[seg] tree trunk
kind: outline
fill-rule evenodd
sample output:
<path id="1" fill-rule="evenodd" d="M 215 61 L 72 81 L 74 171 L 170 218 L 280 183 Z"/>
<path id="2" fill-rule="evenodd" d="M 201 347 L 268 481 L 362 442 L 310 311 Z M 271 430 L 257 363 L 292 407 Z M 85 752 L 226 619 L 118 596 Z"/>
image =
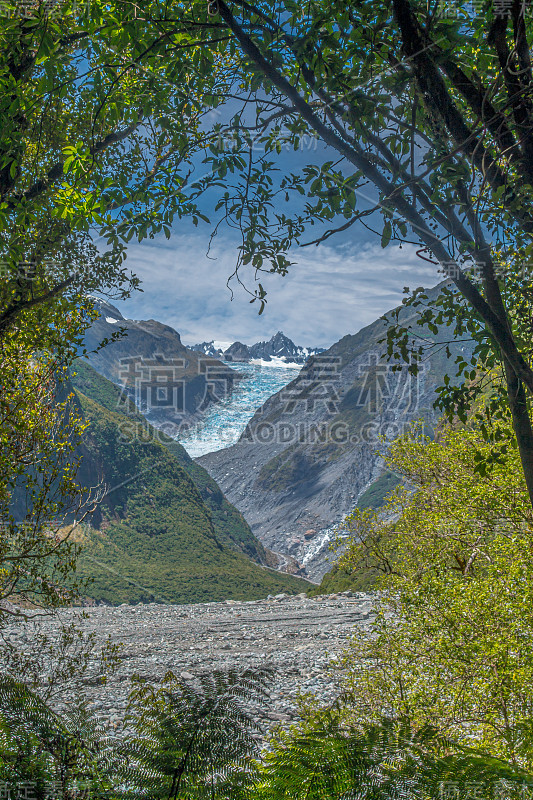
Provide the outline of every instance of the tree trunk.
<path id="1" fill-rule="evenodd" d="M 526 393 L 523 385 L 504 358 L 504 369 L 508 395 L 509 407 L 511 411 L 514 430 L 517 442 L 524 475 L 531 504 L 533 508 L 533 430 L 528 409 Z"/>

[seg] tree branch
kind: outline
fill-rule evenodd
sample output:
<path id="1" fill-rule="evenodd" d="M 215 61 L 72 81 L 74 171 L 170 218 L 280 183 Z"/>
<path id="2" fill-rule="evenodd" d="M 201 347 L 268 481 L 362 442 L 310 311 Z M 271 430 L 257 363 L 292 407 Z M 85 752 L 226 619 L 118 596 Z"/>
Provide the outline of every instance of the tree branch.
<path id="1" fill-rule="evenodd" d="M 13 197 L 8 203 L 9 209 L 14 209 L 21 203 L 33 200 L 45 191 L 49 186 L 63 175 L 64 161 L 60 161 L 48 170 L 46 177 L 37 181 L 25 191 L 20 194 Z M 89 151 L 91 155 L 96 155 L 104 151 L 113 145 L 122 141 L 132 134 L 140 126 L 140 120 L 121 130 L 111 133 L 91 147 Z"/>
<path id="2" fill-rule="evenodd" d="M 421 240 L 436 257 L 447 276 L 451 278 L 459 290 L 482 318 L 515 372 L 533 395 L 533 371 L 519 351 L 511 334 L 474 285 L 462 271 L 440 240 L 435 235 L 401 192 L 382 175 L 359 148 L 350 145 L 322 121 L 311 107 L 300 95 L 296 88 L 267 61 L 254 43 L 237 22 L 224 0 L 217 0 L 217 6 L 220 14 L 238 41 L 244 53 L 261 71 L 269 81 L 287 96 L 301 115 L 314 129 L 325 142 L 340 153 L 369 179 L 384 195 L 383 208 L 387 200 L 412 227 Z M 404 0 L 394 0 L 394 4 L 402 4 Z M 533 232 L 533 219 L 530 226 Z"/>
<path id="3" fill-rule="evenodd" d="M 409 0 L 393 0 L 394 13 L 402 38 L 403 50 L 413 65 L 422 96 L 433 114 L 442 119 L 452 138 L 488 182 L 493 189 L 503 188 L 509 190 L 507 177 L 482 142 L 467 125 L 449 94 L 444 81 L 436 66 L 426 53 L 427 47 L 424 43 L 411 7 Z M 529 214 L 518 211 L 513 215 L 524 231 L 533 234 L 533 218 Z"/>
<path id="4" fill-rule="evenodd" d="M 45 302 L 60 294 L 77 279 L 77 275 L 74 274 L 48 291 L 43 294 L 28 300 L 23 300 L 8 307 L 0 316 L 0 337 L 4 334 L 6 330 L 16 317 L 25 310 Z"/>

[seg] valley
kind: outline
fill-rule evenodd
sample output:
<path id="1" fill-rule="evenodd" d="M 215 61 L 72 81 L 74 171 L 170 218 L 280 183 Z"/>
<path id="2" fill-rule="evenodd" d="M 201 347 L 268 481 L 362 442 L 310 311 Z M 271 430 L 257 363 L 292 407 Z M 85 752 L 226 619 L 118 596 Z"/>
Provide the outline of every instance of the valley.
<path id="1" fill-rule="evenodd" d="M 308 586 L 306 582 L 272 569 L 276 560 L 255 537 L 243 517 L 226 499 L 216 483 L 203 468 L 194 462 L 178 442 L 151 426 L 119 387 L 104 378 L 88 365 L 80 361 L 72 378 L 76 401 L 87 425 L 80 454 L 82 459 L 79 477 L 85 486 L 93 486 L 94 509 L 75 532 L 81 550 L 76 577 L 86 582 L 80 594 L 91 601 L 118 604 L 156 601 L 169 603 L 213 601 L 229 598 L 241 600 L 258 599 L 269 593 L 303 591 Z"/>
<path id="2" fill-rule="evenodd" d="M 256 536 L 268 548 L 283 555 L 309 579 L 319 582 L 331 566 L 333 529 L 361 501 L 378 508 L 385 495 L 394 485 L 394 477 L 385 469 L 383 457 L 388 443 L 403 432 L 416 420 L 424 420 L 430 431 L 438 415 L 433 407 L 437 389 L 447 372 L 454 376 L 453 362 L 460 356 L 468 357 L 472 342 L 451 343 L 448 353 L 442 343 L 452 338 L 444 325 L 432 333 L 417 329 L 418 311 L 406 308 L 400 311 L 399 321 L 422 342 L 423 353 L 418 374 L 414 376 L 405 364 L 387 360 L 385 342 L 387 323 L 381 318 L 353 335 L 345 336 L 326 351 L 311 358 L 291 383 L 269 398 L 255 414 L 236 444 L 201 457 L 197 460 L 217 482 L 228 499 L 244 516 Z M 437 287 L 427 292 L 429 302 L 441 289 Z"/>
<path id="3" fill-rule="evenodd" d="M 188 472 L 210 475 L 210 489 L 201 478 L 203 500 L 213 513 L 213 496 L 220 494 L 226 504 L 224 514 L 238 515 L 237 525 L 250 532 L 231 543 L 263 565 L 319 583 L 331 566 L 338 524 L 357 505 L 378 507 L 397 479 L 385 469 L 383 457 L 388 442 L 403 432 L 413 421 L 423 419 L 430 429 L 437 416 L 433 408 L 437 387 L 450 367 L 450 359 L 469 355 L 470 343 L 453 343 L 446 352 L 440 342 L 450 338 L 446 327 L 420 336 L 416 330 L 418 311 L 402 307 L 399 319 L 421 341 L 423 353 L 418 374 L 414 377 L 404 364 L 387 361 L 383 339 L 388 324 L 381 318 L 355 334 L 345 336 L 327 350 L 299 347 L 279 332 L 269 341 L 250 346 L 212 341 L 186 348 L 176 331 L 153 321 L 141 322 L 108 316 L 120 313 L 107 305 L 101 305 L 101 317 L 90 338 L 91 342 L 117 324 L 126 324 L 126 336 L 89 358 L 93 366 L 116 383 L 133 403 L 137 422 L 144 418 Z M 204 399 L 182 414 L 172 401 L 173 380 L 154 369 L 150 375 L 149 404 L 139 400 L 137 384 L 120 383 L 119 365 L 132 362 L 164 364 L 179 351 L 181 355 L 183 397 L 191 397 L 191 387 L 204 380 Z M 211 377 L 216 374 L 224 385 L 224 391 L 202 371 L 208 360 Z M 224 580 L 209 599 L 218 600 L 225 588 Z M 428 291 L 428 303 L 436 297 L 441 287 Z M 115 554 L 113 568 L 118 569 L 122 556 Z M 122 597 L 146 596 L 129 590 Z M 166 403 L 153 401 L 166 391 Z M 196 589 L 195 600 L 204 599 Z M 172 601 L 187 599 L 183 594 Z"/>

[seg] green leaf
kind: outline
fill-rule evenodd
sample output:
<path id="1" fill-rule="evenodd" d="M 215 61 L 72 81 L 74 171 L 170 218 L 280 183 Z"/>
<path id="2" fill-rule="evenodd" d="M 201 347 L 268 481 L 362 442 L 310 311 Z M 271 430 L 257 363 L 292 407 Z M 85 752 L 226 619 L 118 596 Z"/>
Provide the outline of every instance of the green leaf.
<path id="1" fill-rule="evenodd" d="M 381 247 L 386 248 L 389 243 L 391 239 L 392 233 L 392 227 L 391 222 L 387 220 L 385 223 L 381 239 Z"/>

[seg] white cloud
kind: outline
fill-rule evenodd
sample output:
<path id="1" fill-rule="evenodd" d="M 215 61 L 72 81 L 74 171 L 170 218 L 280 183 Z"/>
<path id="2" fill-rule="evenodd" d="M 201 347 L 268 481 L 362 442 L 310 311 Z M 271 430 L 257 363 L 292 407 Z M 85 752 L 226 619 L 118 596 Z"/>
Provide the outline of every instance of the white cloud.
<path id="1" fill-rule="evenodd" d="M 268 291 L 267 306 L 262 316 L 258 316 L 258 303 L 249 303 L 250 297 L 234 279 L 231 283 L 234 293 L 233 301 L 226 282 L 235 265 L 236 251 L 230 241 L 222 238 L 216 242 L 210 258 L 205 257 L 205 240 L 199 235 L 175 235 L 163 246 L 159 240 L 131 247 L 127 265 L 141 277 L 143 291 L 119 305 L 124 316 L 137 319 L 153 318 L 170 325 L 181 333 L 183 341 L 188 344 L 210 339 L 239 340 L 249 343 L 268 338 L 278 330 L 282 330 L 298 344 L 310 346 L 328 346 L 346 334 L 355 332 L 401 302 L 403 287 L 430 286 L 438 283 L 439 277 L 435 267 L 417 257 L 414 246 L 382 248 L 373 244 L 322 245 L 293 251 L 291 255 L 296 264 L 290 268 L 288 277 L 262 273 L 259 279 Z M 250 289 L 254 287 L 254 271 L 244 268 L 241 277 Z"/>

